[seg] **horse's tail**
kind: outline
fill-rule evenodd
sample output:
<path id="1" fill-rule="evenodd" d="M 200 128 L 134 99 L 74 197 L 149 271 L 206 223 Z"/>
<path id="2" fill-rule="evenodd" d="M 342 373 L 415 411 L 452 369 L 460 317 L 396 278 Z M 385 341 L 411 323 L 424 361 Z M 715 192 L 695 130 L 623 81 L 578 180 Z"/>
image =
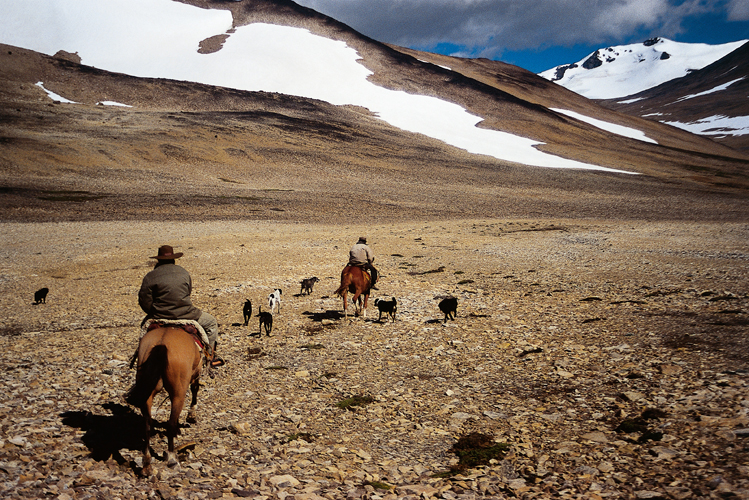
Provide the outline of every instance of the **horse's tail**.
<path id="1" fill-rule="evenodd" d="M 343 292 L 348 289 L 351 282 L 350 271 L 347 274 L 347 269 L 349 269 L 349 266 L 345 266 L 341 273 L 341 284 L 339 288 L 334 292 L 335 295 L 342 296 Z"/>
<path id="2" fill-rule="evenodd" d="M 127 393 L 125 397 L 126 401 L 130 404 L 137 407 L 142 407 L 151 395 L 162 377 L 167 364 L 167 349 L 165 345 L 156 345 L 151 350 L 146 360 L 138 368 L 138 372 L 136 378 L 136 382 Z"/>

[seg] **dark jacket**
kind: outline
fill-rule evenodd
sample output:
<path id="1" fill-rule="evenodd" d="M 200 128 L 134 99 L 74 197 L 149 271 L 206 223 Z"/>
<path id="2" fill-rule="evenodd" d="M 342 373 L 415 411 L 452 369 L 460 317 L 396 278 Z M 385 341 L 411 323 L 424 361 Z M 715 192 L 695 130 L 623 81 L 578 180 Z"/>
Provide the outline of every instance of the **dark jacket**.
<path id="1" fill-rule="evenodd" d="M 160 263 L 144 277 L 138 296 L 139 304 L 143 311 L 152 318 L 163 319 L 183 319 L 198 320 L 202 311 L 193 305 L 190 298 L 192 287 L 190 274 L 181 266 L 171 263 Z"/>

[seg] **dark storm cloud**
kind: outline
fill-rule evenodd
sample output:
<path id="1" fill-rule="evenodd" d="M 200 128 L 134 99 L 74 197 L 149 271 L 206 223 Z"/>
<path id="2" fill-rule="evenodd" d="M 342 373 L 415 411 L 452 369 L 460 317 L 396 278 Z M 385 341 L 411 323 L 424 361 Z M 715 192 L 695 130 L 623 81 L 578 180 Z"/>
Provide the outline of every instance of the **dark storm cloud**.
<path id="1" fill-rule="evenodd" d="M 428 49 L 444 43 L 460 46 L 465 55 L 456 50 L 456 55 L 495 57 L 505 51 L 535 49 L 579 44 L 624 43 L 630 37 L 651 33 L 671 38 L 682 32 L 682 22 L 686 17 L 718 12 L 737 20 L 749 19 L 749 3 L 744 0 L 711 1 L 697 0 L 296 0 L 301 4 L 328 15 L 377 40 L 412 47 Z"/>

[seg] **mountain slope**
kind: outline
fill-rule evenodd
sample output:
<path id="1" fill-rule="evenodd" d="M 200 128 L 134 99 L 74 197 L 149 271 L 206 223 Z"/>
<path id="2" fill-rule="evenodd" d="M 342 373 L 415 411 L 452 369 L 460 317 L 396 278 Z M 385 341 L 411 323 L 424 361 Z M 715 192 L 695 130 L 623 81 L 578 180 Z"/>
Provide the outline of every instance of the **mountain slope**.
<path id="1" fill-rule="evenodd" d="M 576 63 L 561 65 L 538 74 L 590 99 L 606 99 L 619 98 L 638 93 L 673 79 L 682 77 L 693 71 L 703 68 L 739 48 L 746 40 L 717 45 L 686 43 L 675 42 L 664 38 L 653 38 L 642 43 L 608 47 L 597 50 Z"/>
<path id="2" fill-rule="evenodd" d="M 12 220 L 55 220 L 59 218 L 185 218 L 197 210 L 207 218 L 301 218 L 341 222 L 353 217 L 380 218 L 497 216 L 547 213 L 599 217 L 617 213 L 624 217 L 731 217 L 745 209 L 746 157 L 728 148 L 672 127 L 609 111 L 522 69 L 482 60 L 446 59 L 379 44 L 330 19 L 289 2 L 248 1 L 242 2 L 189 2 L 204 7 L 230 9 L 231 23 L 226 35 L 234 35 L 244 26 L 263 21 L 301 28 L 353 48 L 371 74 L 366 79 L 388 90 L 452 103 L 483 119 L 479 128 L 545 143 L 536 147 L 551 157 L 644 174 L 637 176 L 600 170 L 537 168 L 487 155 L 473 154 L 437 138 L 396 127 L 362 105 L 333 104 L 309 97 L 239 89 L 171 79 L 137 77 L 81 65 L 73 47 L 52 57 L 6 45 L 0 51 L 0 155 L 3 216 Z M 568 115 L 572 113 L 641 130 L 656 143 L 633 139 Z M 210 37 L 199 48 L 208 55 L 221 52 L 221 40 Z M 294 52 L 288 51 L 297 79 L 305 80 Z M 74 103 L 69 105 L 45 93 L 45 89 Z"/>
<path id="3" fill-rule="evenodd" d="M 624 100 L 618 99 L 599 101 L 602 105 L 611 109 L 629 114 L 663 122 L 694 133 L 707 136 L 716 141 L 742 151 L 749 153 L 749 69 L 749 42 L 703 69 L 695 71 L 684 77 L 669 81 L 658 86 L 634 95 Z"/>

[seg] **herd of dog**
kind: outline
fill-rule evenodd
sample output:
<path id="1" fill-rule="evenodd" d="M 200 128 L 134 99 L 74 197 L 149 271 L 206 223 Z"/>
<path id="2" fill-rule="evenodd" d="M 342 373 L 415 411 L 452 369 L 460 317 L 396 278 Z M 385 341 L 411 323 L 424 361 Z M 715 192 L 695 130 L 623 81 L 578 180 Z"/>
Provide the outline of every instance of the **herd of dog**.
<path id="1" fill-rule="evenodd" d="M 273 314 L 275 309 L 276 314 L 280 313 L 282 290 L 277 288 L 268 296 L 268 311 L 263 311 L 261 305 L 258 309 L 259 329 L 257 336 L 261 336 L 264 329 L 266 336 L 270 336 L 273 326 Z M 394 296 L 390 300 L 376 299 L 374 303 L 379 312 L 378 322 L 382 322 L 383 315 L 394 323 L 397 310 L 397 302 Z M 444 315 L 444 324 L 448 319 L 455 320 L 457 308 L 457 298 L 451 296 L 442 299 L 437 305 Z M 301 280 L 300 295 L 311 295 L 314 285 L 320 280 L 316 277 Z M 243 305 L 244 326 L 248 326 L 250 320 L 252 316 L 252 303 L 248 298 Z M 49 289 L 44 287 L 34 293 L 34 305 L 45 303 Z"/>
<path id="2" fill-rule="evenodd" d="M 263 311 L 261 305 L 258 309 L 259 329 L 257 336 L 261 336 L 264 329 L 267 336 L 270 336 L 273 325 L 273 312 L 280 313 L 282 289 L 276 289 L 268 296 L 268 311 Z M 397 311 L 397 300 L 392 296 L 390 300 L 380 299 L 375 299 L 374 304 L 377 308 L 379 312 L 378 322 L 382 322 L 383 315 L 394 323 Z M 457 309 L 457 298 L 452 296 L 442 298 L 438 305 L 440 310 L 444 315 L 443 323 L 446 323 L 448 319 L 455 320 Z M 303 279 L 300 283 L 301 287 L 299 295 L 308 295 L 312 294 L 313 286 L 320 280 L 316 277 Z M 251 302 L 248 298 L 243 305 L 243 310 L 244 326 L 248 326 L 250 320 L 252 316 L 253 307 Z"/>

